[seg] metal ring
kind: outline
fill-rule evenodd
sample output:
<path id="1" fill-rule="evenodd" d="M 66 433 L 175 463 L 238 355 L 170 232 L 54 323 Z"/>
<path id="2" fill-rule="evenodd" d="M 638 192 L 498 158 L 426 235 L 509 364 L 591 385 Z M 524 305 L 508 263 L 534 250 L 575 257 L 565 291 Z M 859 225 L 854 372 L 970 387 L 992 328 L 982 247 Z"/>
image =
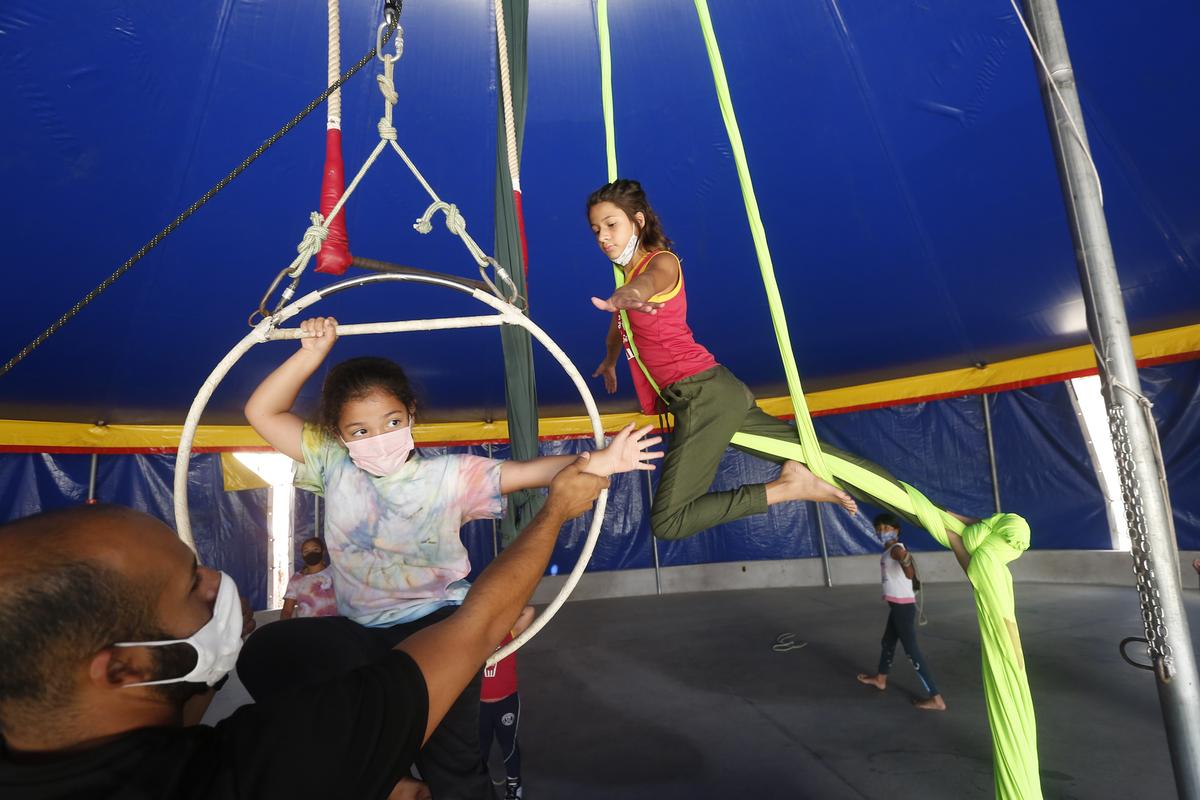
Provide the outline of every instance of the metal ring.
<path id="1" fill-rule="evenodd" d="M 459 282 L 448 276 L 390 273 L 379 273 L 347 279 L 301 296 L 274 315 L 263 320 L 231 349 L 210 373 L 192 403 L 183 427 L 175 461 L 174 502 L 176 528 L 181 539 L 195 552 L 196 548 L 190 525 L 188 495 L 188 465 L 200 419 L 211 396 L 232 367 L 253 347 L 266 341 L 265 334 L 273 327 L 289 319 L 320 300 L 348 289 L 371 284 L 391 282 L 412 282 L 447 287 L 470 295 L 523 328 L 546 349 L 565 371 L 579 392 L 591 421 L 594 441 L 598 448 L 604 444 L 604 431 L 595 400 L 582 375 L 559 345 L 543 330 L 514 306 L 471 285 Z M 606 488 L 595 502 L 592 522 L 575 566 L 553 600 L 526 631 L 490 656 L 487 664 L 494 664 L 517 650 L 543 627 L 566 601 L 582 577 L 597 543 L 603 522 L 608 493 Z"/>

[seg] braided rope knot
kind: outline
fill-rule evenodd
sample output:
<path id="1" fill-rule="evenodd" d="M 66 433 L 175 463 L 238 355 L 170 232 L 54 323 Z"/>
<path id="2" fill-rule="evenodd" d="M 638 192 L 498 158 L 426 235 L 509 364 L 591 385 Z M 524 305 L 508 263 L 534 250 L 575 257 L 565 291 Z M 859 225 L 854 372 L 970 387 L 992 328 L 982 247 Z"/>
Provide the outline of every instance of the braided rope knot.
<path id="1" fill-rule="evenodd" d="M 398 94 L 395 88 L 394 82 L 391 76 L 384 74 L 375 76 L 380 90 L 386 102 L 390 105 L 396 105 L 398 101 Z"/>
<path id="2" fill-rule="evenodd" d="M 310 216 L 311 225 L 307 229 L 297 249 L 299 254 L 315 254 L 321 247 L 328 235 L 329 231 L 321 214 L 313 211 Z"/>
<path id="3" fill-rule="evenodd" d="M 446 216 L 446 224 L 448 229 L 457 236 L 461 236 L 466 230 L 466 221 L 455 204 L 449 204 L 445 210 Z"/>
<path id="4" fill-rule="evenodd" d="M 380 119 L 377 125 L 377 129 L 381 139 L 393 142 L 397 140 L 397 130 L 386 117 Z"/>

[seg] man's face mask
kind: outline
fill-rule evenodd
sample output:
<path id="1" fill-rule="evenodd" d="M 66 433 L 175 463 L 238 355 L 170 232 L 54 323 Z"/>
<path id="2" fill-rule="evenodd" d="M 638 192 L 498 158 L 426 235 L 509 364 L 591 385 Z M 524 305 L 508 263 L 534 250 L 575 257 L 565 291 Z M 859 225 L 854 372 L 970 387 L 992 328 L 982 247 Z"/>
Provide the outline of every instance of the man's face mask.
<path id="1" fill-rule="evenodd" d="M 211 619 L 192 635 L 184 639 L 138 642 L 115 643 L 115 647 L 156 647 L 177 644 L 188 644 L 197 652 L 196 666 L 187 674 L 179 677 L 129 684 L 124 688 L 160 685 L 186 682 L 203 683 L 212 686 L 233 669 L 242 645 L 241 635 L 243 620 L 236 584 L 228 574 L 220 572 L 221 579 Z"/>
<path id="2" fill-rule="evenodd" d="M 304 552 L 301 557 L 305 563 L 310 566 L 315 566 L 323 562 L 323 552 L 319 550 Z"/>

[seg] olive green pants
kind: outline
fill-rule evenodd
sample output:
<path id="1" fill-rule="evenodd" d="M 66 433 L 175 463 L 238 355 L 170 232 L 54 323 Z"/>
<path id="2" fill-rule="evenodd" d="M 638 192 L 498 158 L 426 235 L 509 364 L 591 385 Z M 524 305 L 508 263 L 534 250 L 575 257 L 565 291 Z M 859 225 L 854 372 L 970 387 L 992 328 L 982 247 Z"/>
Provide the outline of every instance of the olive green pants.
<path id="1" fill-rule="evenodd" d="M 714 492 L 709 491 L 724 453 L 735 433 L 742 432 L 795 442 L 798 434 L 793 426 L 760 410 L 751 391 L 725 367 L 718 366 L 663 387 L 661 394 L 675 422 L 670 446 L 661 466 L 658 486 L 651 510 L 651 529 L 656 537 L 670 540 L 686 538 L 706 529 L 753 514 L 767 511 L 766 484 L 747 484 L 731 490 Z M 879 466 L 821 442 L 824 452 L 841 456 L 894 481 L 893 477 Z M 780 463 L 784 460 L 739 447 L 751 455 Z M 878 504 L 879 500 L 853 492 L 860 499 Z"/>

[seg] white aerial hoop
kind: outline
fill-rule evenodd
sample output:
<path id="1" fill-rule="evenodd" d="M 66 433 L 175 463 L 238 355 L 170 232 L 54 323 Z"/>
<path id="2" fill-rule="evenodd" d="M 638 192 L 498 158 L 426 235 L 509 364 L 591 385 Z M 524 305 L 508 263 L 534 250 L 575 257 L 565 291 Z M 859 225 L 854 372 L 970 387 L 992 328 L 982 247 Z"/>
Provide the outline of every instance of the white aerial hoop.
<path id="1" fill-rule="evenodd" d="M 343 325 L 337 326 L 338 336 L 515 325 L 525 328 L 557 361 L 574 383 L 585 405 L 597 448 L 604 445 L 604 432 L 595 401 L 582 376 L 560 347 L 538 326 L 513 305 L 462 279 L 423 272 L 395 272 L 367 275 L 341 281 L 304 295 L 254 327 L 215 367 L 201 387 L 188 413 L 181 437 L 175 467 L 174 500 L 176 527 L 181 538 L 194 552 L 196 548 L 190 525 L 187 489 L 188 464 L 200 418 L 212 394 L 231 368 L 254 346 L 267 341 L 304 338 L 304 334 L 297 328 L 283 329 L 275 327 L 322 299 L 347 289 L 365 285 L 395 281 L 420 283 L 450 288 L 469 295 L 493 309 L 497 313 L 475 316 Z M 513 653 L 535 635 L 557 612 L 576 586 L 588 564 L 602 526 L 608 492 L 604 489 L 597 498 L 592 522 L 579 559 L 556 597 L 522 634 L 490 657 L 487 663 L 491 665 Z"/>

